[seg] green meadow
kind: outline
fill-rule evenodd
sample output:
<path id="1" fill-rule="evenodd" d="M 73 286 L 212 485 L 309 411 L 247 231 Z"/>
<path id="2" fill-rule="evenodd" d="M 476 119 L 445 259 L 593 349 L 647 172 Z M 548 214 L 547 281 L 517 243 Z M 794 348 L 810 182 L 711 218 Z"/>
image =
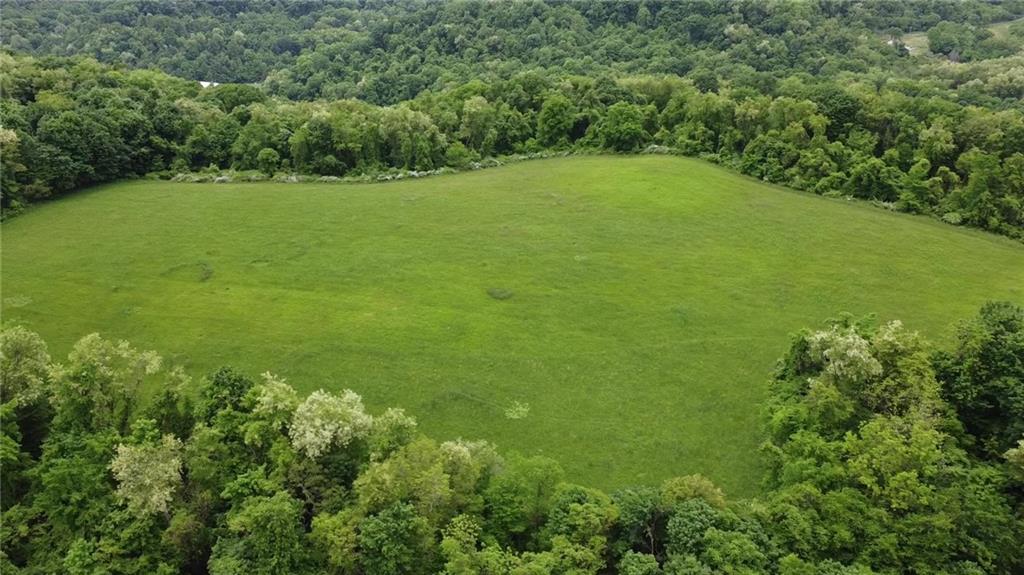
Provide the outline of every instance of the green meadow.
<path id="1" fill-rule="evenodd" d="M 844 200 L 827 199 L 767 185 L 696 160 L 658 156 L 597 156 L 533 161 L 469 173 L 379 184 L 187 184 L 142 180 L 106 185 L 40 206 L 2 225 L 2 320 L 38 330 L 60 357 L 78 337 L 94 331 L 157 351 L 198 377 L 228 362 L 251 375 L 274 371 L 302 390 L 352 388 L 374 409 L 403 406 L 433 438 L 485 438 L 508 450 L 553 456 L 566 467 L 570 479 L 607 489 L 700 471 L 736 497 L 755 494 L 761 474 L 759 417 L 769 377 L 792 332 L 843 312 L 898 318 L 936 342 L 950 342 L 956 321 L 972 315 L 989 298 L 1024 302 L 1024 246 L 1006 239 Z"/>

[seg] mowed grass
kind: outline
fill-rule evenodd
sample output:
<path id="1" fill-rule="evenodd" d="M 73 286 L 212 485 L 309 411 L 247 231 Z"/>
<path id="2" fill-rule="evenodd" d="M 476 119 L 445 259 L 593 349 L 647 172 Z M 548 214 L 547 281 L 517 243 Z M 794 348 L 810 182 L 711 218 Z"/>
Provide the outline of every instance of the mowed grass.
<path id="1" fill-rule="evenodd" d="M 970 316 L 988 298 L 1024 302 L 1024 247 L 1002 238 L 846 201 L 831 200 L 769 186 L 699 161 L 671 156 L 555 158 L 451 176 L 373 185 L 195 184 L 137 181 L 105 186 L 50 203 L 3 224 L 3 319 L 38 330 L 61 356 L 79 336 L 95 331 L 159 351 L 199 376 L 227 363 L 254 375 L 268 370 L 282 375 L 301 390 L 352 388 L 374 409 L 404 406 L 434 438 L 485 438 L 508 450 L 555 457 L 573 479 L 609 489 L 700 471 L 737 497 L 756 493 L 762 469 L 758 453 L 760 410 L 775 361 L 787 348 L 790 333 L 843 312 L 901 319 L 933 340 L 950 342 L 955 321 Z M 505 417 L 516 401 L 530 406 L 525 418 Z"/>

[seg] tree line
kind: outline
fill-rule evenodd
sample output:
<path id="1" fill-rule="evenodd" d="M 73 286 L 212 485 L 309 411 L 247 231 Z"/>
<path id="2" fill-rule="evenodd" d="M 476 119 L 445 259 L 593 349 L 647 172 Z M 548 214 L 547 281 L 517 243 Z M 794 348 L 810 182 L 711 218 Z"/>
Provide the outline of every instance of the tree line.
<path id="1" fill-rule="evenodd" d="M 257 170 L 266 174 L 295 173 L 332 177 L 395 170 L 431 170 L 446 166 L 462 168 L 488 157 L 556 150 L 635 152 L 656 145 L 656 150 L 702 157 L 758 178 L 827 196 L 861 198 L 891 209 L 934 215 L 949 223 L 974 226 L 1019 239 L 1024 237 L 1024 103 L 1013 95 L 1024 95 L 1024 57 L 982 62 L 951 70 L 939 66 L 915 78 L 890 78 L 867 74 L 845 76 L 843 81 L 796 73 L 766 88 L 753 76 L 748 83 L 721 79 L 714 75 L 609 77 L 551 76 L 533 70 L 490 82 L 478 79 L 437 92 L 427 91 L 395 106 L 379 106 L 358 100 L 291 101 L 273 97 L 257 85 L 227 84 L 203 89 L 196 83 L 153 71 L 110 67 L 91 60 L 0 55 L 5 71 L 0 102 L 3 208 L 8 214 L 41 199 L 99 182 L 151 173 L 167 176 L 195 170 Z M 1013 61 L 1022 65 L 1018 86 L 1003 68 Z M 962 82 L 954 90 L 939 74 L 953 74 Z"/>
<path id="2" fill-rule="evenodd" d="M 267 372 L 257 379 L 224 367 L 194 385 L 187 374 L 150 352 L 92 334 L 81 339 L 62 362 L 54 360 L 38 335 L 18 325 L 0 331 L 3 488 L 0 565 L 5 573 L 209 573 L 213 575 L 329 573 L 378 575 L 443 574 L 621 574 L 625 575 L 945 573 L 967 575 L 1019 573 L 1024 566 L 1024 352 L 1024 308 L 1007 303 L 990 303 L 959 327 L 954 346 L 938 350 L 897 321 L 882 324 L 843 317 L 795 335 L 771 382 L 763 451 L 768 462 L 762 494 L 753 500 L 730 500 L 709 480 L 697 474 L 605 492 L 568 481 L 557 462 L 540 456 L 502 455 L 487 441 L 434 441 L 420 434 L 414 418 L 397 407 L 371 414 L 352 390 L 319 390 L 303 398 L 283 378 Z M 139 402 L 141 387 L 158 390 L 148 401 Z"/>

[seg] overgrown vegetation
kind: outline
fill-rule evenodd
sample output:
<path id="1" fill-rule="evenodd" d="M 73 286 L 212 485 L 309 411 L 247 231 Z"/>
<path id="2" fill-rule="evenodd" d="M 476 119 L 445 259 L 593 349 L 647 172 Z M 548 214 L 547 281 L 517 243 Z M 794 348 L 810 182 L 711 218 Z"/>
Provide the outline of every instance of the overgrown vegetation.
<path id="1" fill-rule="evenodd" d="M 733 501 L 699 474 L 667 480 L 659 487 L 640 485 L 609 493 L 566 482 L 557 462 L 540 457 L 503 456 L 488 442 L 459 440 L 439 443 L 419 434 L 415 418 L 398 408 L 369 414 L 355 391 L 318 391 L 303 399 L 283 378 L 266 372 L 257 380 L 225 367 L 203 380 L 197 398 L 181 392 L 189 377 L 154 354 L 92 335 L 79 340 L 64 362 L 53 361 L 39 336 L 19 326 L 0 333 L 4 445 L 3 570 L 12 573 L 212 573 L 518 574 L 618 572 L 627 575 L 713 573 L 1008 573 L 1024 568 L 1019 542 L 1024 535 L 1024 439 L 1019 439 L 1019 406 L 997 405 L 981 415 L 971 409 L 992 385 L 1020 397 L 1024 389 L 1024 308 L 993 302 L 961 329 L 955 349 L 942 354 L 896 320 L 877 327 L 844 319 L 798 334 L 778 368 L 767 413 L 767 452 L 772 463 L 761 498 Z M 161 391 L 144 409 L 136 408 L 136 389 L 146 379 L 162 380 Z M 973 374 L 969 382 L 949 368 L 951 357 Z M 975 446 L 994 446 L 972 456 Z"/>

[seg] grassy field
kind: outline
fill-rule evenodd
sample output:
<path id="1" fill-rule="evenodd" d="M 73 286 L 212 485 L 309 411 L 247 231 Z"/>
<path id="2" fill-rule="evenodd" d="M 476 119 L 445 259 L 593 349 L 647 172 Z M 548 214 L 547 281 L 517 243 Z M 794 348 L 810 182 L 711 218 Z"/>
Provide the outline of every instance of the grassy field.
<path id="1" fill-rule="evenodd" d="M 926 55 L 930 54 L 928 40 L 926 32 L 917 32 L 905 34 L 902 39 L 904 43 L 910 50 L 912 55 Z M 1000 22 L 989 25 L 988 28 L 996 38 L 1006 38 L 1009 33 L 1009 27 L 1018 22 L 1024 21 L 1024 17 L 1020 19 Z"/>
<path id="2" fill-rule="evenodd" d="M 675 474 L 703 472 L 736 497 L 755 493 L 759 479 L 759 409 L 775 359 L 787 348 L 789 333 L 844 311 L 901 319 L 934 340 L 950 341 L 954 321 L 972 315 L 987 298 L 1024 301 L 1024 247 L 1009 240 L 842 200 L 831 200 L 769 186 L 692 159 L 645 156 L 551 159 L 457 175 L 373 185 L 201 184 L 137 181 L 106 186 L 53 202 L 2 225 L 3 316 L 40 332 L 60 355 L 80 336 L 94 331 L 159 351 L 201 375 L 227 362 L 254 375 L 270 369 L 305 391 L 349 387 L 361 393 L 371 407 L 404 406 L 436 438 L 487 438 L 505 449 L 559 458 L 573 479 L 609 489 L 631 482 L 653 483 Z M 516 402 L 530 405 L 526 418 L 508 418 L 505 411 Z"/>

